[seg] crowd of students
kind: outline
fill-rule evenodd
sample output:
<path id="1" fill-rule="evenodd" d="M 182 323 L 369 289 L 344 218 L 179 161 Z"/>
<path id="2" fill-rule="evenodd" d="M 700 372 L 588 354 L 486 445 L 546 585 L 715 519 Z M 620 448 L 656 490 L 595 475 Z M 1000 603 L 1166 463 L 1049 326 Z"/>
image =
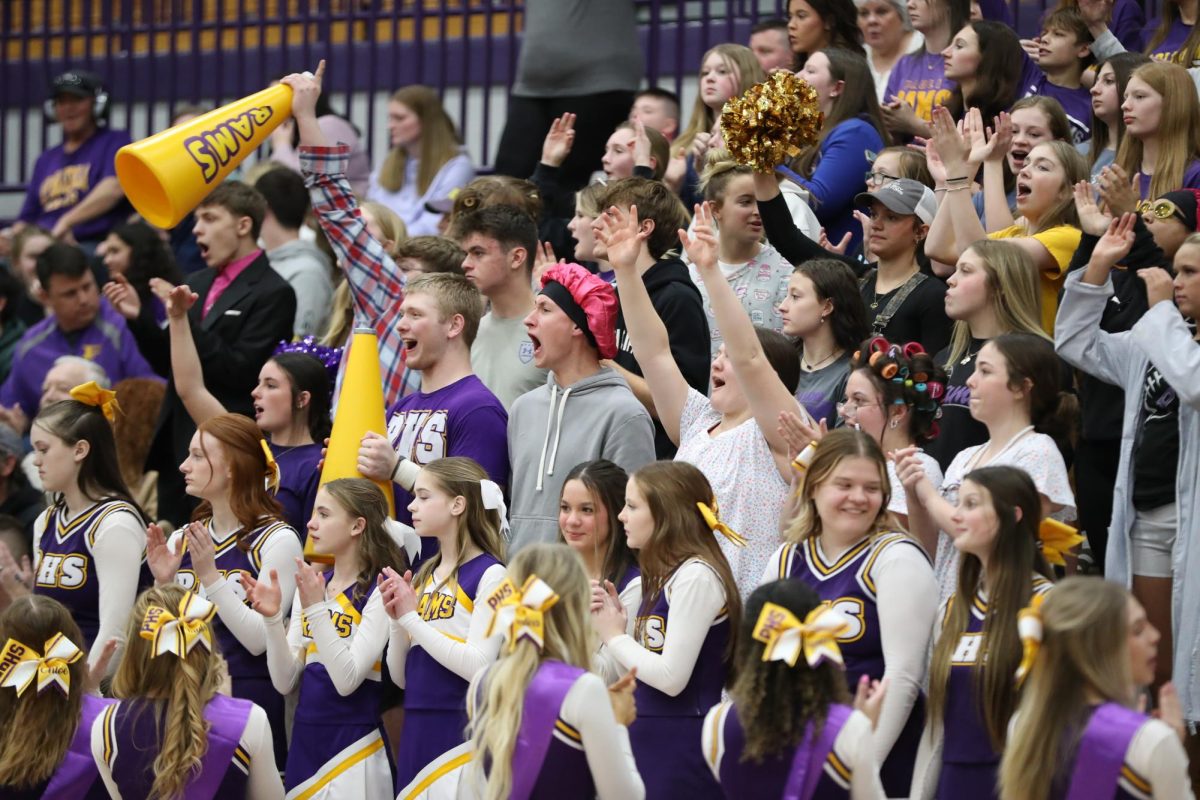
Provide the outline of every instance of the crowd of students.
<path id="1" fill-rule="evenodd" d="M 41 159 L 0 282 L 0 793 L 17 797 L 400 797 L 1189 798 L 1200 766 L 1197 585 L 1188 531 L 1200 516 L 1200 352 L 1193 323 L 1200 305 L 1200 45 L 1194 0 L 1168 0 L 1148 27 L 1133 1 L 1079 0 L 1049 10 L 1036 40 L 1017 39 L 1006 4 L 988 0 L 789 0 L 787 17 L 704 53 L 690 119 L 663 89 L 543 98 L 525 76 L 513 106 L 543 120 L 540 156 L 506 133 L 510 172 L 477 178 L 436 93 L 405 86 L 388 103 L 389 156 L 371 172 L 355 130 L 320 93 L 325 67 L 281 78 L 293 91 L 292 119 L 271 138 L 273 167 L 217 186 L 179 232 L 129 221 L 104 174 L 61 214 L 48 174 L 115 145 L 93 75 L 68 72 L 51 90 L 65 143 Z M 816 141 L 771 173 L 738 163 L 724 145 L 722 106 L 777 69 L 792 69 L 812 87 L 823 119 Z M 318 483 L 354 330 L 377 337 L 388 426 L 359 442 L 357 477 Z M 623 113 L 597 129 L 597 110 L 621 100 Z M 191 271 L 178 244 L 187 238 L 204 268 Z"/>

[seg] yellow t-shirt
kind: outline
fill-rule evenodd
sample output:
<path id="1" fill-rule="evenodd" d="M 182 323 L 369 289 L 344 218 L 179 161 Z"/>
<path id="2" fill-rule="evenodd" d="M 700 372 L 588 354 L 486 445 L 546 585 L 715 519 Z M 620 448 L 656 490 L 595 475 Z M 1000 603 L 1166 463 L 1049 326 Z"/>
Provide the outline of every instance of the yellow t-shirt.
<path id="1" fill-rule="evenodd" d="M 1081 231 L 1077 228 L 1066 225 L 1060 225 L 1031 236 L 1045 247 L 1055 262 L 1055 268 L 1042 271 L 1040 277 L 1041 299 L 1041 317 L 1043 328 L 1047 334 L 1053 336 L 1058 297 L 1068 267 L 1081 239 Z M 1023 226 L 1016 225 L 987 234 L 989 239 L 1001 239 L 1024 238 L 1028 236 Z"/>

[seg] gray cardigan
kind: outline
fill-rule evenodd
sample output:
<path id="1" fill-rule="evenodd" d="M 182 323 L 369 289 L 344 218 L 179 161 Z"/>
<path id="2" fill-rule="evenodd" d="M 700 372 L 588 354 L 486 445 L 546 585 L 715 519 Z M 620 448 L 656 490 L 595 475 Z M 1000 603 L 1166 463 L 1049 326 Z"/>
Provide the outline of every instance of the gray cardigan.
<path id="1" fill-rule="evenodd" d="M 1073 366 L 1126 391 L 1120 454 L 1107 551 L 1107 577 L 1131 585 L 1129 534 L 1135 514 L 1132 502 L 1132 456 L 1139 436 L 1143 395 L 1142 387 L 1147 367 L 1151 362 L 1180 397 L 1180 445 L 1176 489 L 1179 525 L 1172 560 L 1173 583 L 1172 598 L 1174 652 L 1173 681 L 1179 692 L 1186 720 L 1200 722 L 1200 613 L 1200 580 L 1186 578 L 1187 574 L 1200 575 L 1200 547 L 1190 540 L 1200 522 L 1200 375 L 1200 347 L 1174 303 L 1156 302 L 1130 331 L 1113 334 L 1100 330 L 1100 317 L 1114 290 L 1110 279 L 1102 287 L 1082 283 L 1083 269 L 1068 276 L 1056 321 L 1055 336 L 1056 351 Z"/>

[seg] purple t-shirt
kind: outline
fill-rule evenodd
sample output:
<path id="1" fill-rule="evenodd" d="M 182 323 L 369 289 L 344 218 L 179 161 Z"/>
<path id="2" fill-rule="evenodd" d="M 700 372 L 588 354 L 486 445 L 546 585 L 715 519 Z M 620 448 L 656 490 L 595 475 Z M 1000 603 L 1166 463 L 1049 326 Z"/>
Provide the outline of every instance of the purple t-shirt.
<path id="1" fill-rule="evenodd" d="M 885 102 L 891 102 L 896 95 L 913 107 L 918 117 L 926 122 L 931 121 L 933 107 L 944 104 L 951 98 L 954 82 L 944 77 L 944 60 L 940 53 L 928 53 L 923 50 L 919 53 L 905 55 L 898 60 L 890 74 L 885 92 Z"/>
<path id="2" fill-rule="evenodd" d="M 81 201 L 105 178 L 115 176 L 115 156 L 117 151 L 132 140 L 126 131 L 100 129 L 69 155 L 61 144 L 44 152 L 37 159 L 28 187 L 26 197 L 18 218 L 24 222 L 52 229 L 62 215 Z M 129 204 L 123 200 L 106 213 L 73 227 L 73 235 L 79 241 L 101 239 L 113 227 L 126 219 L 130 212 Z"/>
<path id="3" fill-rule="evenodd" d="M 1063 108 L 1070 124 L 1073 144 L 1080 144 L 1091 139 L 1090 125 L 1092 116 L 1091 97 L 1089 91 L 1081 87 L 1072 89 L 1056 85 L 1050 82 L 1045 74 L 1038 70 L 1037 76 L 1033 84 L 1026 84 L 1025 96 L 1039 95 L 1049 97 L 1058 101 Z"/>
<path id="4" fill-rule="evenodd" d="M 388 436 L 397 453 L 419 465 L 425 465 L 443 457 L 454 456 L 470 457 L 479 463 L 494 482 L 505 488 L 509 478 L 509 461 L 507 447 L 507 413 L 500 402 L 475 375 L 470 375 L 431 393 L 417 392 L 400 399 L 389 413 Z M 396 487 L 396 518 L 405 523 L 412 522 L 407 506 L 412 500 L 411 493 Z"/>
<path id="5" fill-rule="evenodd" d="M 17 344 L 9 376 L 0 388 L 0 403 L 7 407 L 17 402 L 31 420 L 37 412 L 42 391 L 43 380 L 57 358 L 67 355 L 79 356 L 96 363 L 103 368 L 113 385 L 126 378 L 141 377 L 161 379 L 142 356 L 123 318 L 102 298 L 97 316 L 91 325 L 79 331 L 66 334 L 58 327 L 55 316 L 48 317 L 27 330 Z"/>
<path id="6" fill-rule="evenodd" d="M 1179 62 L 1180 58 L 1179 53 L 1191 31 L 1192 26 L 1185 23 L 1177 17 L 1171 25 L 1165 38 L 1154 49 L 1149 55 L 1156 60 L 1163 60 Z M 1148 44 L 1151 40 L 1161 21 L 1160 19 L 1156 19 L 1145 28 L 1143 35 L 1143 41 Z M 1192 67 L 1190 63 L 1184 67 Z"/>
<path id="7" fill-rule="evenodd" d="M 1200 189 L 1200 160 L 1193 160 L 1185 169 L 1182 183 L 1173 189 L 1180 189 L 1189 188 Z M 1145 200 L 1155 199 L 1150 194 L 1153 176 L 1138 172 L 1140 199 Z"/>

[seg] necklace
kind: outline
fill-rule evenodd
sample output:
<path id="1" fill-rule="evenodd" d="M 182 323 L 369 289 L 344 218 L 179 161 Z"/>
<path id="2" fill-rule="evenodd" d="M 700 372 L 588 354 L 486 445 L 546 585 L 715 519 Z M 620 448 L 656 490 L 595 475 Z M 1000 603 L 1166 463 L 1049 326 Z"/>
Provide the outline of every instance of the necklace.
<path id="1" fill-rule="evenodd" d="M 977 355 L 979 351 L 986 342 L 983 342 L 972 352 L 968 346 L 967 352 L 962 359 L 958 361 L 958 365 L 966 365 Z M 946 369 L 948 379 L 954 375 L 955 364 L 947 364 Z"/>
<path id="2" fill-rule="evenodd" d="M 812 372 L 825 365 L 839 355 L 841 351 L 835 348 L 831 353 L 824 358 L 814 363 L 809 362 L 802 356 L 801 361 L 802 367 L 805 371 Z"/>

